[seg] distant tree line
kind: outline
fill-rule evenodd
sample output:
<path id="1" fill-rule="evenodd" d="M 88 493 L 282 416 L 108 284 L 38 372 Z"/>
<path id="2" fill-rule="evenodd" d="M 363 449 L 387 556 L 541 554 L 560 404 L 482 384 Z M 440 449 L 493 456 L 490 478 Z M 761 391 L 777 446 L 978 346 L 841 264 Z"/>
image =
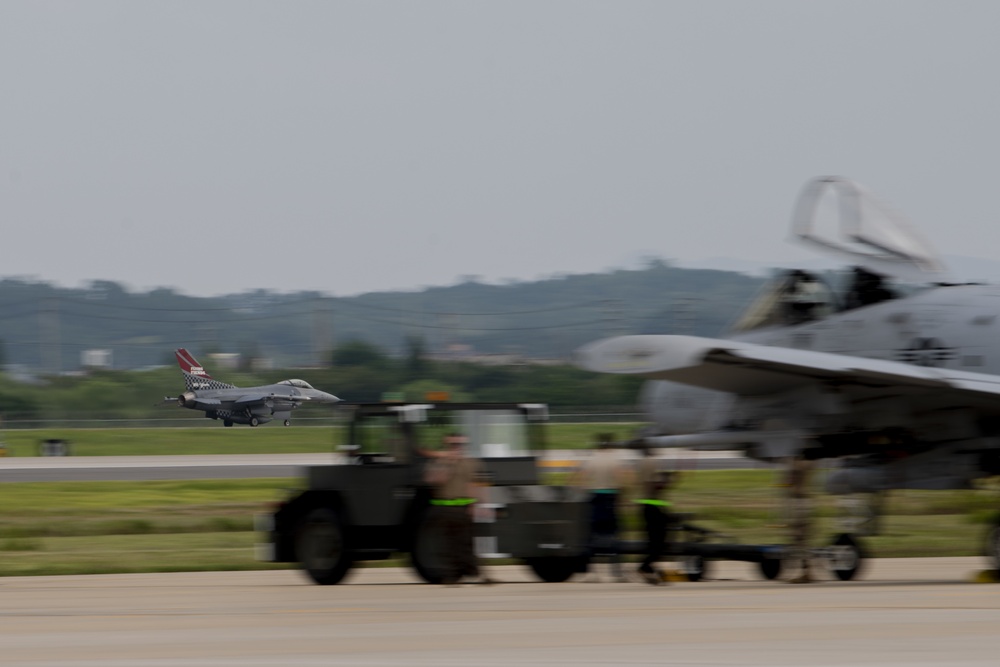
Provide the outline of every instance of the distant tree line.
<path id="1" fill-rule="evenodd" d="M 429 357 L 441 359 L 457 350 L 475 354 L 507 355 L 535 359 L 568 359 L 573 350 L 592 339 L 626 333 L 685 333 L 717 336 L 759 288 L 761 279 L 724 271 L 679 269 L 664 260 L 650 258 L 642 268 L 614 270 L 602 273 L 557 276 L 535 281 L 487 284 L 470 275 L 455 285 L 410 291 L 372 293 L 353 297 L 335 297 L 317 292 L 281 294 L 262 289 L 216 298 L 189 297 L 166 288 L 136 294 L 111 281 L 96 281 L 81 289 L 60 288 L 46 283 L 12 279 L 0 280 L 0 338 L 6 363 L 34 373 L 53 374 L 81 369 L 83 350 L 110 350 L 113 369 L 136 369 L 172 363 L 172 350 L 184 346 L 200 356 L 213 352 L 237 353 L 248 372 L 254 359 L 271 359 L 276 367 L 323 367 L 332 349 L 352 341 L 366 341 L 392 360 L 406 357 L 410 338 L 420 338 Z"/>
<path id="2" fill-rule="evenodd" d="M 542 365 L 532 364 L 493 366 L 461 361 L 441 361 L 428 357 L 423 339 L 415 336 L 408 338 L 406 355 L 393 356 L 374 344 L 359 340 L 346 341 L 331 351 L 323 367 L 258 371 L 213 369 L 207 359 L 201 359 L 213 377 L 244 387 L 298 377 L 349 402 L 381 401 L 387 394 L 400 395 L 407 400 L 422 400 L 428 391 L 447 391 L 453 400 L 539 402 L 557 406 L 612 406 L 628 409 L 634 405 L 641 382 L 635 378 L 588 373 L 567 364 Z M 175 366 L 145 370 L 120 371 L 103 370 L 75 376 L 59 375 L 46 377 L 41 385 L 26 385 L 0 375 L 0 414 L 8 425 L 27 420 L 122 419 L 134 420 L 172 418 L 204 419 L 202 413 L 163 403 L 164 395 L 175 396 L 184 389 L 179 369 Z M 300 414 L 317 414 L 306 407 Z"/>

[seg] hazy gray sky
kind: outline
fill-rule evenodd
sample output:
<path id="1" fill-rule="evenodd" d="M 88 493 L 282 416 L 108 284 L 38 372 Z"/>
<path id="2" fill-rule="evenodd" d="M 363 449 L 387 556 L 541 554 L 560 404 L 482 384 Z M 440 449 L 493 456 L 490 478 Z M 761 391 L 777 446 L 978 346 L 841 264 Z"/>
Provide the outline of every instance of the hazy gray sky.
<path id="1" fill-rule="evenodd" d="M 652 254 L 683 260 L 717 256 L 786 261 L 811 255 L 786 243 L 791 206 L 803 182 L 818 174 L 843 174 L 862 182 L 910 218 L 943 253 L 991 257 L 1000 249 L 996 209 L 1000 105 L 998 85 L 1000 2 L 846 1 L 456 2 L 50 2 L 1 0 L 0 13 L 0 276 L 29 275 L 67 285 L 108 278 L 140 290 L 165 285 L 199 296 L 254 289 L 316 289 L 335 295 L 453 283 L 463 273 L 495 280 L 604 270 Z"/>

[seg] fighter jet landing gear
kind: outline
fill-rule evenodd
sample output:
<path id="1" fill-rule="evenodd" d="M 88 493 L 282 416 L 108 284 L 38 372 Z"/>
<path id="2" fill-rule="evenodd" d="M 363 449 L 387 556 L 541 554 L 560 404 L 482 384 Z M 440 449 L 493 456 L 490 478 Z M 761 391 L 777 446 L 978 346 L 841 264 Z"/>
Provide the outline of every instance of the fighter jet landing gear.
<path id="1" fill-rule="evenodd" d="M 862 568 L 866 554 L 862 546 L 851 534 L 843 533 L 836 537 L 830 546 L 819 550 L 819 555 L 826 559 L 829 568 L 838 580 L 845 581 L 853 580 Z"/>
<path id="2" fill-rule="evenodd" d="M 287 427 L 290 426 L 291 423 L 289 419 L 285 419 L 283 422 L 283 425 Z"/>
<path id="3" fill-rule="evenodd" d="M 234 423 L 230 420 L 224 420 L 224 426 L 227 427 L 232 427 Z"/>

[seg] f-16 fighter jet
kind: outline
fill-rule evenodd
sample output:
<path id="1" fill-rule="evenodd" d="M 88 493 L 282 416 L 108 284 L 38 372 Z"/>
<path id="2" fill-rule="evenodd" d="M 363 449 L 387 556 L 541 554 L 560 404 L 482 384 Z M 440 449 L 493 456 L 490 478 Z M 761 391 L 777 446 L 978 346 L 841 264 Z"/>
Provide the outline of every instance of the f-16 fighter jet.
<path id="1" fill-rule="evenodd" d="M 175 354 L 185 379 L 186 391 L 175 399 L 167 397 L 167 401 L 175 400 L 180 407 L 204 411 L 206 417 L 223 421 L 224 426 L 230 427 L 234 424 L 248 424 L 253 427 L 277 419 L 282 420 L 285 426 L 290 425 L 290 412 L 306 402 L 319 403 L 335 403 L 341 401 L 337 396 L 313 388 L 309 383 L 299 379 L 284 380 L 275 384 L 242 388 L 213 379 L 186 349 L 176 349 Z"/>

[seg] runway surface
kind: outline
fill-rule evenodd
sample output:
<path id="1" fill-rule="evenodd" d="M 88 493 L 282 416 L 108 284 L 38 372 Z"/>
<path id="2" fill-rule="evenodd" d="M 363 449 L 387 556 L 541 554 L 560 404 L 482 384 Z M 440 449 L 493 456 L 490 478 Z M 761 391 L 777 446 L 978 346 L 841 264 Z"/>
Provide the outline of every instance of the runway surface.
<path id="1" fill-rule="evenodd" d="M 128 481 L 206 479 L 284 478 L 300 476 L 303 466 L 329 464 L 346 460 L 332 453 L 306 454 L 204 455 L 158 456 L 42 457 L 0 458 L 0 482 L 81 481 Z M 729 452 L 671 453 L 662 459 L 675 470 L 764 468 L 769 466 Z M 583 452 L 568 450 L 546 452 L 542 463 L 548 471 L 570 470 Z"/>
<path id="2" fill-rule="evenodd" d="M 312 586 L 294 571 L 80 576 L 0 579 L 0 664 L 73 667 L 397 666 L 438 667 L 521 665 L 832 666 L 898 667 L 904 665 L 982 667 L 997 665 L 1000 648 L 1000 585 L 967 583 L 970 574 L 983 564 L 978 558 L 876 560 L 863 581 L 793 585 L 759 580 L 749 564 L 721 563 L 717 573 L 725 580 L 654 587 L 637 583 L 531 583 L 523 567 L 492 567 L 493 575 L 507 583 L 491 586 L 440 587 L 416 583 L 404 569 L 364 569 L 346 584 L 330 587 Z"/>

